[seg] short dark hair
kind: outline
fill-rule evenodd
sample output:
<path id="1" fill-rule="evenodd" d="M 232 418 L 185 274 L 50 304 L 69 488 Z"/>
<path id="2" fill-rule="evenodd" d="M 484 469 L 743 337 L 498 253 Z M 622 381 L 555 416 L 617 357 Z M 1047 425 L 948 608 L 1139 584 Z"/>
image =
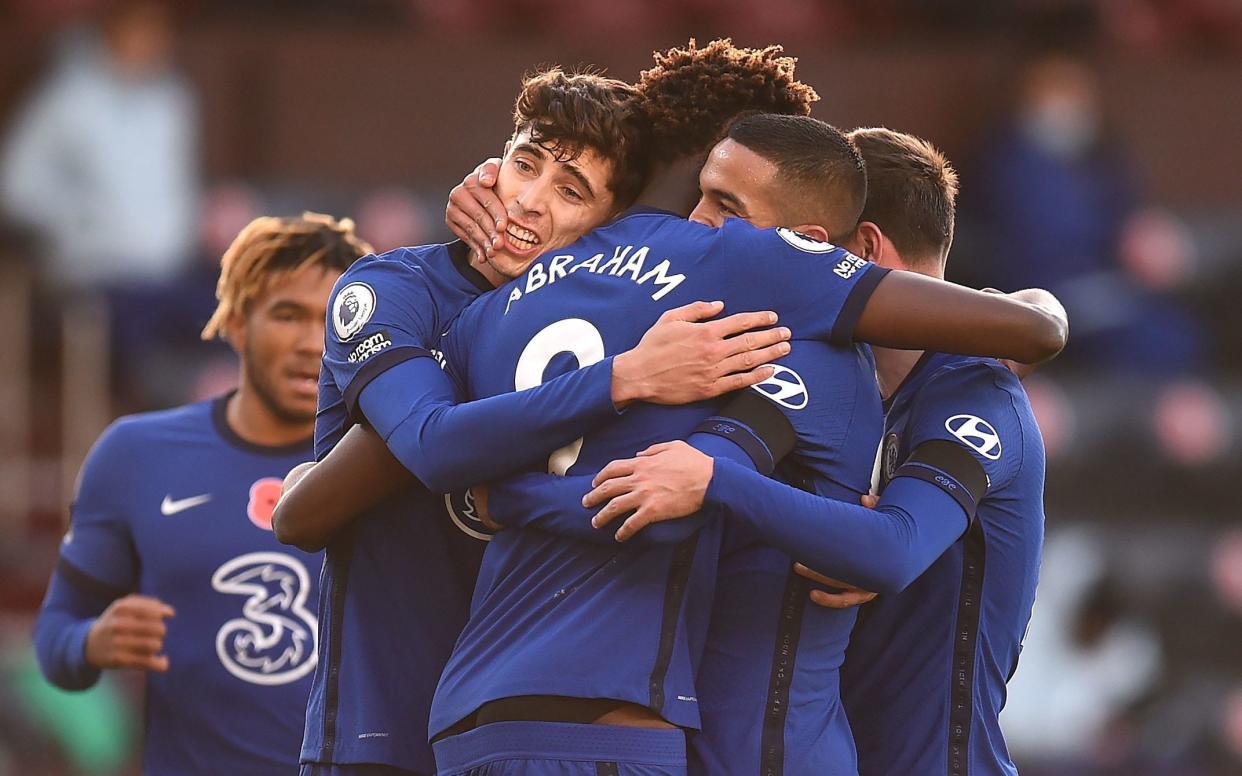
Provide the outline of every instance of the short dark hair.
<path id="1" fill-rule="evenodd" d="M 848 134 L 866 162 L 869 182 L 869 191 L 861 219 L 875 223 L 892 242 L 908 263 L 927 265 L 934 262 L 943 265 L 953 240 L 955 225 L 955 207 L 959 177 L 942 152 L 926 140 L 885 128 L 858 128 Z"/>
<path id="2" fill-rule="evenodd" d="M 782 219 L 790 226 L 805 223 L 818 223 L 829 231 L 832 239 L 839 240 L 856 226 L 868 195 L 868 171 L 860 152 L 841 131 L 823 121 L 805 116 L 758 114 L 738 119 L 729 129 L 727 137 L 776 165 L 781 185 L 792 190 L 783 207 Z"/>
<path id="3" fill-rule="evenodd" d="M 645 116 L 640 108 L 639 90 L 633 85 L 592 72 L 567 73 L 558 67 L 529 74 L 524 80 L 514 110 L 514 134 L 529 130 L 532 142 L 545 148 L 559 161 L 569 161 L 589 149 L 611 162 L 613 167 L 609 184 L 617 210 L 633 205 L 650 178 L 651 161 Z"/>

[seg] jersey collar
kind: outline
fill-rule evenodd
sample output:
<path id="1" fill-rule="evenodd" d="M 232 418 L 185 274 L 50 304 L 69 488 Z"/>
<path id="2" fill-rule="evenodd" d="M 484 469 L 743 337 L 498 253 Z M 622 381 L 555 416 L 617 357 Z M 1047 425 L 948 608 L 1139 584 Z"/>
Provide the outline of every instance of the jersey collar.
<path id="1" fill-rule="evenodd" d="M 309 454 L 313 452 L 313 435 L 301 441 L 279 446 L 269 446 L 253 443 L 241 437 L 229 425 L 227 419 L 227 405 L 230 398 L 236 393 L 234 389 L 212 400 L 211 415 L 213 425 L 219 435 L 231 446 L 244 451 L 269 456 L 287 456 L 304 452 Z"/>
<path id="2" fill-rule="evenodd" d="M 454 266 L 465 280 L 484 293 L 494 290 L 494 286 L 475 268 L 469 262 L 470 248 L 460 239 L 447 244 L 446 248 L 452 260 Z"/>

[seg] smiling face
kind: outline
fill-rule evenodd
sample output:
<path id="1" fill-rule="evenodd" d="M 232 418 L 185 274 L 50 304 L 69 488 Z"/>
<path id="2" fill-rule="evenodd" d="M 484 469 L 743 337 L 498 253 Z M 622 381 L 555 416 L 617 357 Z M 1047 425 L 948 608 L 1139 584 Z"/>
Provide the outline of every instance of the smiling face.
<path id="1" fill-rule="evenodd" d="M 775 164 L 732 139 L 724 139 L 713 148 L 699 174 L 700 200 L 688 219 L 717 228 L 729 217 L 741 218 L 760 228 L 790 226 L 780 217 L 779 204 L 778 169 Z"/>
<path id="2" fill-rule="evenodd" d="M 492 257 L 476 257 L 481 272 L 497 286 L 522 274 L 533 260 L 545 252 L 566 246 L 609 219 L 614 213 L 615 199 L 609 185 L 614 165 L 591 149 L 584 149 L 576 158 L 566 159 L 546 146 L 533 143 L 527 130 L 516 135 L 507 147 L 495 188 L 496 193 L 506 208 L 509 221 L 504 249 L 496 252 Z"/>

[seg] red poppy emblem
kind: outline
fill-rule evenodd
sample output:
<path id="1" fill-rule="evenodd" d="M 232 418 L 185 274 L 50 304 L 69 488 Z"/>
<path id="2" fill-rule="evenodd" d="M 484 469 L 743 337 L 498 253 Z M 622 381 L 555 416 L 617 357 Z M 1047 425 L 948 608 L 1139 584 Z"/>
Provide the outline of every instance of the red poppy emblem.
<path id="1" fill-rule="evenodd" d="M 282 491 L 282 482 L 280 478 L 269 477 L 258 480 L 250 487 L 247 513 L 250 521 L 255 525 L 265 530 L 272 531 L 272 516 Z"/>

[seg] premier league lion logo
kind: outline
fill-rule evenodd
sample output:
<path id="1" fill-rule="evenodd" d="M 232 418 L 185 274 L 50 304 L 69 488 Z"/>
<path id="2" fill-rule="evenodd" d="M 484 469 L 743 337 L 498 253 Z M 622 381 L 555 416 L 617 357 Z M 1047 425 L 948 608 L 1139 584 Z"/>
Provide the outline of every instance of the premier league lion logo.
<path id="1" fill-rule="evenodd" d="M 224 564 L 212 575 L 212 589 L 225 594 L 246 596 L 241 617 L 227 621 L 216 634 L 216 650 L 221 663 L 230 674 L 245 681 L 262 685 L 280 685 L 298 680 L 314 669 L 318 655 L 316 617 L 304 607 L 310 591 L 309 576 L 303 564 L 295 558 L 279 552 L 257 552 L 240 556 Z"/>
<path id="2" fill-rule="evenodd" d="M 375 309 L 376 297 L 370 286 L 364 283 L 351 283 L 338 292 L 334 300 L 332 319 L 335 332 L 339 340 L 346 341 L 359 332 L 370 319 Z"/>

